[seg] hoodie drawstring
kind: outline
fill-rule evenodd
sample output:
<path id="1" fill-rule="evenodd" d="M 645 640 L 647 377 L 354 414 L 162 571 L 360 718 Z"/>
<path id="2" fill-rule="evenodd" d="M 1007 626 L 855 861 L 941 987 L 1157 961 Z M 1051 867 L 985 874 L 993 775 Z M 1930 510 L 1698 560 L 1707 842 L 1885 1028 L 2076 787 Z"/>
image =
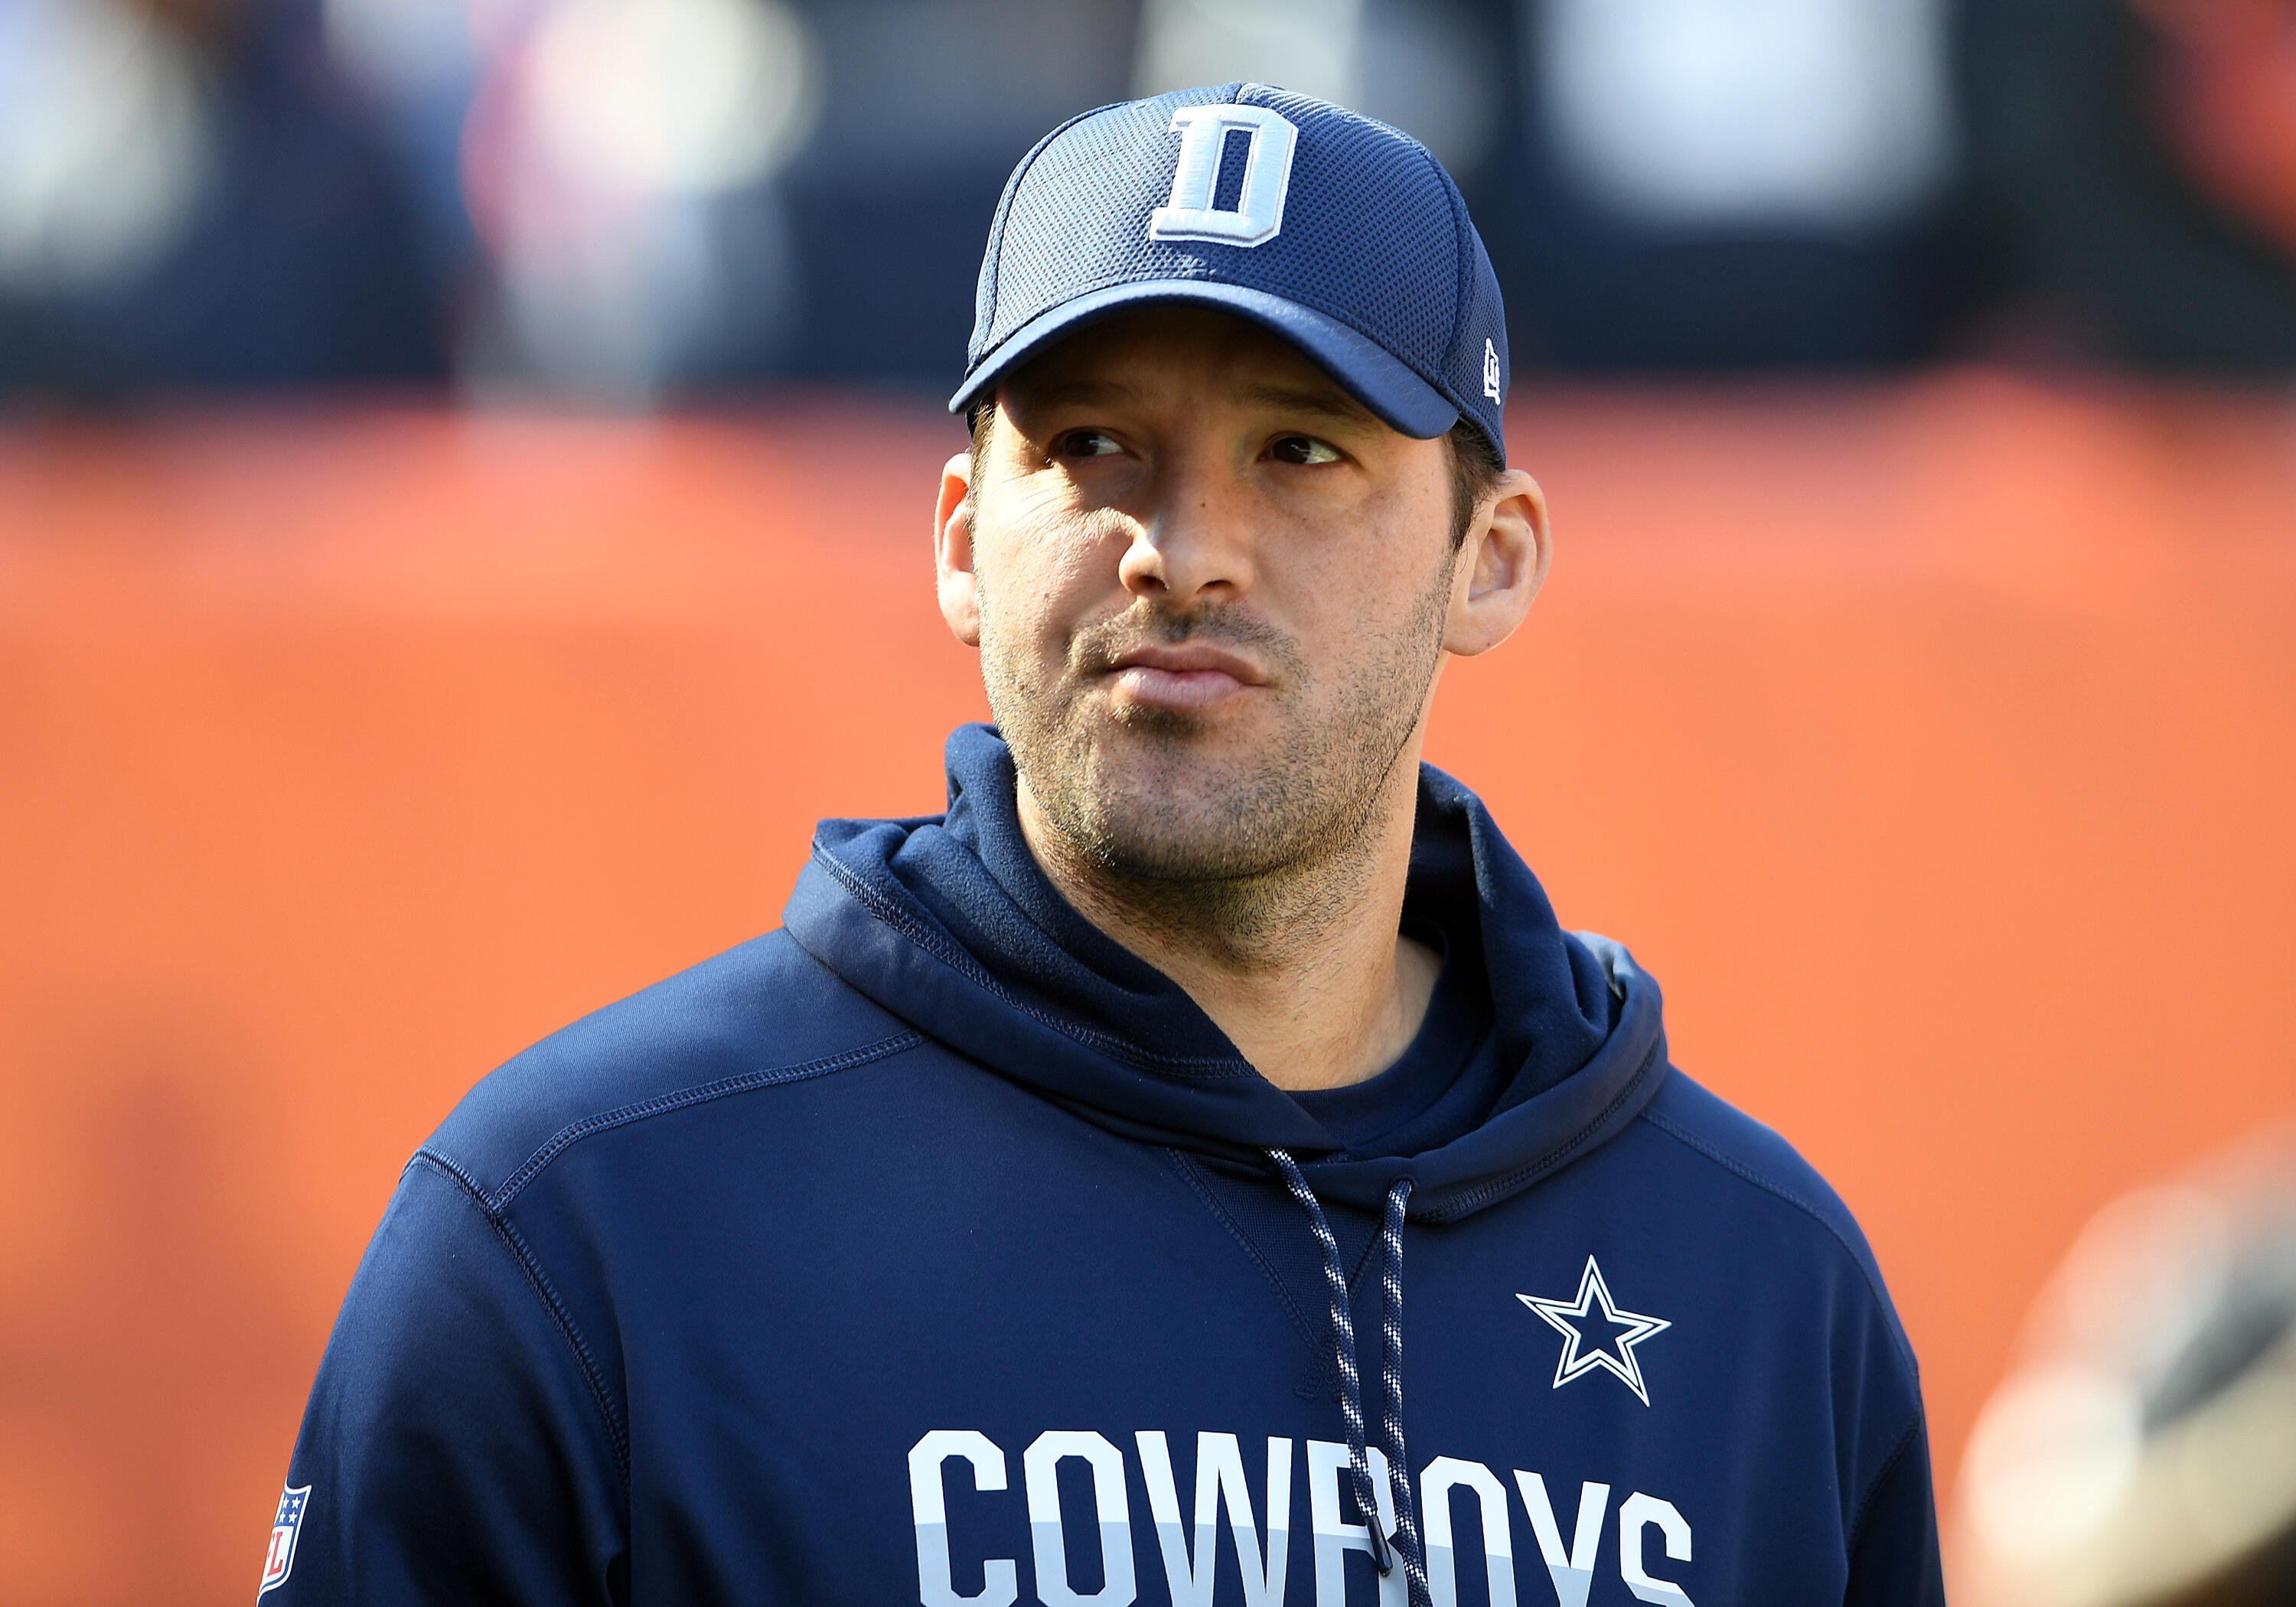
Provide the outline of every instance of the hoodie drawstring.
<path id="1" fill-rule="evenodd" d="M 1388 1193 L 1382 1230 L 1383 1450 L 1387 1462 L 1396 1524 L 1392 1537 L 1383 1530 L 1369 1463 L 1350 1299 L 1340 1250 L 1321 1205 L 1294 1159 L 1284 1150 L 1267 1152 L 1283 1176 L 1288 1190 L 1303 1209 L 1323 1251 L 1350 1466 L 1374 1562 L 1382 1578 L 1391 1573 L 1398 1552 L 1404 1563 L 1411 1607 L 1431 1607 L 1402 1425 L 1401 1330 L 1401 1231 L 1413 1184 L 1398 1178 Z"/>
<path id="2" fill-rule="evenodd" d="M 1408 1178 L 1398 1179 L 1388 1193 L 1382 1230 L 1382 1372 L 1384 1425 L 1398 1525 L 1412 1607 L 1432 1607 L 1402 1421 L 1401 1327 L 1402 1227 L 1413 1184 Z"/>

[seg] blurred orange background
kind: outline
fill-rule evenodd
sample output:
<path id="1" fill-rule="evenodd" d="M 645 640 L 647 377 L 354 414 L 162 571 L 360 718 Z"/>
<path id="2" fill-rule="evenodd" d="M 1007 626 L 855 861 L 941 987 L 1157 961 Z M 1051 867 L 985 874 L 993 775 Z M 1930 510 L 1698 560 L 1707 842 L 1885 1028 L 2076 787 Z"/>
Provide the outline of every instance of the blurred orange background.
<path id="1" fill-rule="evenodd" d="M 724 417 L 613 421 L 351 409 L 12 429 L 0 443 L 0 1604 L 210 1603 L 250 1596 L 300 1406 L 340 1297 L 404 1159 L 478 1075 L 563 1021 L 775 923 L 817 816 L 933 810 L 947 727 L 983 712 L 973 660 L 939 626 L 928 582 L 928 509 L 937 464 L 962 437 L 930 407 L 813 398 Z M 1562 553 L 1548 590 L 1514 644 L 1448 672 L 1430 755 L 1480 790 L 1573 923 L 1621 938 L 1665 986 L 1676 1062 L 1800 1145 L 1866 1223 L 1923 1361 L 1941 1484 L 2047 1270 L 2098 1204 L 2296 1106 L 2296 416 L 2277 401 L 2035 383 L 1961 371 L 1881 389 L 1546 391 L 1510 414 L 1513 453 L 1551 491 Z"/>

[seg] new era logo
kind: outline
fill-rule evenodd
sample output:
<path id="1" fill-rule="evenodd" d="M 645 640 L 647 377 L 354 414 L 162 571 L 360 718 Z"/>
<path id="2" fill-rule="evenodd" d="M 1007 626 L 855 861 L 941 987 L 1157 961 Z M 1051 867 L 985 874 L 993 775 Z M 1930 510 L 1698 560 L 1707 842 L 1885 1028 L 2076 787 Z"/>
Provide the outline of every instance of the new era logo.
<path id="1" fill-rule="evenodd" d="M 1493 341 L 1487 337 L 1483 364 L 1483 393 L 1494 402 L 1503 401 L 1500 362 Z"/>

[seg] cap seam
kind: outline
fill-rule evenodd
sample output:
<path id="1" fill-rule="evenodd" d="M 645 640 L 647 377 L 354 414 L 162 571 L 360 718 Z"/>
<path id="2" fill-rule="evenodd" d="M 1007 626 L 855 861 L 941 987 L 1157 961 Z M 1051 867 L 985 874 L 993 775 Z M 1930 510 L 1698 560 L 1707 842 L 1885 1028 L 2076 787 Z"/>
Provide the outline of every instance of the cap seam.
<path id="1" fill-rule="evenodd" d="M 1110 102 L 1074 115 L 1046 133 L 1025 156 L 1010 176 L 993 218 L 990 237 L 992 246 L 985 264 L 988 327 L 993 328 L 999 299 L 1004 228 L 1020 190 L 1033 166 L 1056 139 L 1067 130 L 1096 115 L 1131 102 Z M 987 351 L 968 364 L 968 373 L 987 358 Z"/>
<path id="2" fill-rule="evenodd" d="M 1467 249 L 1464 197 L 1429 150 L 1423 145 L 1420 152 L 1437 181 L 1445 189 L 1453 217 L 1455 260 L 1454 321 L 1446 347 L 1456 356 L 1463 333 L 1472 288 L 1471 274 L 1472 254 Z"/>

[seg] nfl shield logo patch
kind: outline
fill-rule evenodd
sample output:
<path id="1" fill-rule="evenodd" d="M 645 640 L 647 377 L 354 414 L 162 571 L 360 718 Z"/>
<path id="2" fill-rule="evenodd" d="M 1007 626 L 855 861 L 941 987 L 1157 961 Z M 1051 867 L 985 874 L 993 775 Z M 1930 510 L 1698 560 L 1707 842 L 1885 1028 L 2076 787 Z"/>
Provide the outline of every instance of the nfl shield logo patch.
<path id="1" fill-rule="evenodd" d="M 302 1519 L 311 1494 L 311 1486 L 284 1488 L 269 1540 L 258 1597 L 283 1583 L 289 1576 Z"/>

